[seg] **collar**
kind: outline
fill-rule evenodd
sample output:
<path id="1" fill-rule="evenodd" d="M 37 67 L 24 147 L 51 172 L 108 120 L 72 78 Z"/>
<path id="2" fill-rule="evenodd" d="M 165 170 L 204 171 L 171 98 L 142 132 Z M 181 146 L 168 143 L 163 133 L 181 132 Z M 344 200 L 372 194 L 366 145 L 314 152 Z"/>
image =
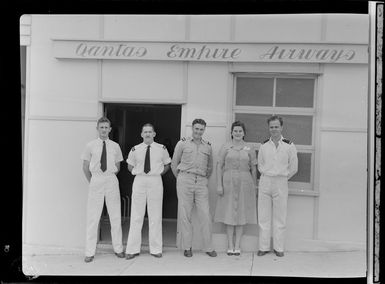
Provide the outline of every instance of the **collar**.
<path id="1" fill-rule="evenodd" d="M 191 136 L 187 138 L 189 141 L 195 143 L 193 137 Z M 206 143 L 202 137 L 200 141 L 201 144 L 205 144 Z"/>
<path id="2" fill-rule="evenodd" d="M 281 144 L 283 139 L 284 139 L 282 135 L 281 135 L 280 139 L 278 141 L 279 144 Z M 275 144 L 274 143 L 274 140 L 273 142 L 272 137 L 269 138 L 271 139 L 269 139 L 271 143 Z"/>
<path id="3" fill-rule="evenodd" d="M 149 146 L 151 147 L 155 145 L 155 141 L 154 141 L 150 144 L 149 145 L 143 142 L 139 145 L 142 147 L 148 148 L 146 147 Z"/>
<path id="4" fill-rule="evenodd" d="M 101 143 L 104 141 L 106 142 L 106 145 L 108 143 L 109 139 L 108 137 L 106 140 L 103 140 L 99 137 L 96 139 Z"/>

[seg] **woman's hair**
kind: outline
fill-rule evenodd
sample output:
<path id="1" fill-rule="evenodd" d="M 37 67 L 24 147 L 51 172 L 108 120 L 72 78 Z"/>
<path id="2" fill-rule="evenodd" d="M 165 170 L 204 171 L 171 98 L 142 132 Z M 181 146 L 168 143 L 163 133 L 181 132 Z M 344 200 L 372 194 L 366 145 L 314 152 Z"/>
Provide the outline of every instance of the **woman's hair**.
<path id="1" fill-rule="evenodd" d="M 232 133 L 234 128 L 238 126 L 241 127 L 242 127 L 244 133 L 246 136 L 246 131 L 245 124 L 243 122 L 239 121 L 235 121 L 234 123 L 233 121 L 231 128 L 231 132 Z M 233 134 L 231 134 L 231 138 L 233 138 L 232 135 Z"/>

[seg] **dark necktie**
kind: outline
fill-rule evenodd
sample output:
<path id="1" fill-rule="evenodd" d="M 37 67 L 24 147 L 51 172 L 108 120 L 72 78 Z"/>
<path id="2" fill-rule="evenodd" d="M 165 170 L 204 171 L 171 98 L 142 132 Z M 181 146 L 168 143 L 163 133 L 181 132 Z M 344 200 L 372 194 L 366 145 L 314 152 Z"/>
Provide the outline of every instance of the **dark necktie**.
<path id="1" fill-rule="evenodd" d="M 150 144 L 149 146 L 148 144 L 146 154 L 145 156 L 144 171 L 147 175 L 148 171 L 149 173 L 151 169 L 150 162 Z"/>
<path id="2" fill-rule="evenodd" d="M 101 157 L 101 169 L 104 173 L 106 171 L 107 167 L 107 160 L 106 155 L 107 157 L 106 150 L 106 143 L 107 142 L 103 141 L 103 147 Z"/>

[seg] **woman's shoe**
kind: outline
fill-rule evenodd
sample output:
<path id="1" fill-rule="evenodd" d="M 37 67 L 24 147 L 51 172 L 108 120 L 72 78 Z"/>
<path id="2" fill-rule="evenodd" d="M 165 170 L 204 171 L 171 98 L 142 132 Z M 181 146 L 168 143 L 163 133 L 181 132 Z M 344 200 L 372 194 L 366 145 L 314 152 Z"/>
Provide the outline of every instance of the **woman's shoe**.
<path id="1" fill-rule="evenodd" d="M 241 254 L 241 250 L 239 249 L 235 249 L 233 254 L 236 256 L 240 256 Z"/>
<path id="2" fill-rule="evenodd" d="M 234 250 L 232 249 L 228 249 L 227 251 L 227 255 L 231 256 L 234 255 Z"/>

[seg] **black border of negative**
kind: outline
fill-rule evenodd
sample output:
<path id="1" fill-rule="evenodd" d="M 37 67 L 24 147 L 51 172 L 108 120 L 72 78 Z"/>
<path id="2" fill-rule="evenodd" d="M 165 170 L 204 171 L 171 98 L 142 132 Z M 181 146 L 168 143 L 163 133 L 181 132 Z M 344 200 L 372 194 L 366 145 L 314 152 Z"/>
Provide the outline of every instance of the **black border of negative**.
<path id="1" fill-rule="evenodd" d="M 376 3 L 375 28 L 375 45 L 376 47 L 374 56 L 375 60 L 374 64 L 375 76 L 372 80 L 375 80 L 375 104 L 374 108 L 375 112 L 374 147 L 374 180 L 373 184 L 374 192 L 373 197 L 374 201 L 373 212 L 373 259 L 373 277 L 372 279 L 373 283 L 380 283 L 381 278 L 380 271 L 380 257 L 381 253 L 380 238 L 380 227 L 381 221 L 380 217 L 381 199 L 380 191 L 381 187 L 381 157 L 382 159 L 381 150 L 381 132 L 382 122 L 381 118 L 382 108 L 382 81 L 383 77 L 382 73 L 383 35 L 382 37 L 383 29 L 383 11 L 384 3 Z M 381 23 L 382 27 L 380 28 Z"/>

